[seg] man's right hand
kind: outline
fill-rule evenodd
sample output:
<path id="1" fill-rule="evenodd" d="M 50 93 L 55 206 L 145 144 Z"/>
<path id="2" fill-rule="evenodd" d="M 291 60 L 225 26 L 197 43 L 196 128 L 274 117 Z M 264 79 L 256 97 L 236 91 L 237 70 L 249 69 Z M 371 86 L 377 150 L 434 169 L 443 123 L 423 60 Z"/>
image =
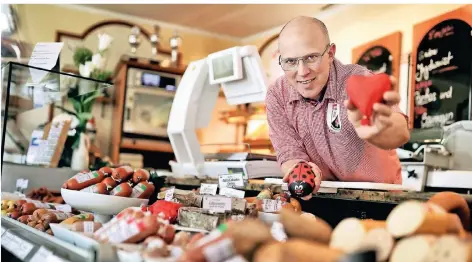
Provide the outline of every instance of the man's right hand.
<path id="1" fill-rule="evenodd" d="M 307 162 L 311 167 L 313 172 L 315 175 L 315 180 L 314 178 L 315 184 L 315 188 L 314 186 L 313 193 L 317 193 L 319 189 L 321 184 L 322 178 L 322 173 L 318 166 L 315 164 L 311 162 Z M 288 183 L 288 178 L 290 173 L 299 162 L 305 160 L 292 160 L 285 162 L 282 167 L 282 169 L 285 173 L 284 177 L 283 178 L 283 182 Z M 305 200 L 309 200 L 310 199 L 312 195 L 311 194 L 301 199 Z"/>

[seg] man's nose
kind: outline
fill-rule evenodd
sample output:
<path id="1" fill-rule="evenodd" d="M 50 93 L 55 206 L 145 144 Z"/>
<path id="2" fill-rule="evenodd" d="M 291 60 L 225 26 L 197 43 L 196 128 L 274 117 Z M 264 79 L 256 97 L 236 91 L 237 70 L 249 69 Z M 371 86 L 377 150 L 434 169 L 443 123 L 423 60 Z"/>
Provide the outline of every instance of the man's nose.
<path id="1" fill-rule="evenodd" d="M 298 60 L 298 75 L 300 76 L 304 76 L 309 74 L 310 72 L 310 70 L 303 61 L 304 60 Z"/>

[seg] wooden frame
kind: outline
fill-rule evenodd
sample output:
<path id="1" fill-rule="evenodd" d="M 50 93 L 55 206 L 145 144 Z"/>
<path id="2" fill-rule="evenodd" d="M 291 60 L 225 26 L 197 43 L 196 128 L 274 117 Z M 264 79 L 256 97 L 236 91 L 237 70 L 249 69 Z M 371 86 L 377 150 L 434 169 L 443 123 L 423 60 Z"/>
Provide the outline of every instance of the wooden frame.
<path id="1" fill-rule="evenodd" d="M 460 8 L 438 16 L 414 25 L 413 30 L 413 39 L 411 59 L 412 65 L 412 73 L 410 79 L 410 90 L 409 113 L 409 127 L 412 128 L 414 127 L 414 110 L 415 80 L 415 76 L 414 74 L 417 63 L 416 59 L 417 55 L 417 49 L 419 45 L 425 34 L 437 24 L 445 20 L 452 19 L 458 19 L 462 20 L 466 22 L 472 26 L 472 5 L 466 5 Z"/>
<path id="2" fill-rule="evenodd" d="M 402 33 L 398 31 L 385 36 L 374 40 L 357 47 L 352 50 L 352 63 L 356 64 L 364 53 L 370 49 L 377 46 L 383 47 L 389 51 L 392 56 L 392 75 L 399 81 L 399 73 L 400 69 L 401 57 Z M 398 84 L 395 88 L 395 90 L 398 90 Z"/>

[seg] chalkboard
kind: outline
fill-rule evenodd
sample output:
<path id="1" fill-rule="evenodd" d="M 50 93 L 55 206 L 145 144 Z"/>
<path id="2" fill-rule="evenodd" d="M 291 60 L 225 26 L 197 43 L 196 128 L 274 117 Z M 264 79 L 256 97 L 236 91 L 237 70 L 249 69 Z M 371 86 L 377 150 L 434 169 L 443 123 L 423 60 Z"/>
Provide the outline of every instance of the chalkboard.
<path id="1" fill-rule="evenodd" d="M 417 49 L 416 56 L 416 67 L 413 76 L 415 78 L 414 103 L 414 128 L 428 128 L 439 127 L 453 123 L 457 121 L 470 119 L 470 98 L 472 75 L 472 28 L 469 24 L 462 20 L 456 19 L 448 19 L 437 24 L 424 35 Z"/>
<path id="2" fill-rule="evenodd" d="M 362 65 L 375 73 L 385 73 L 392 76 L 392 62 L 393 58 L 389 50 L 382 46 L 374 46 L 365 51 L 360 57 L 356 64 Z"/>

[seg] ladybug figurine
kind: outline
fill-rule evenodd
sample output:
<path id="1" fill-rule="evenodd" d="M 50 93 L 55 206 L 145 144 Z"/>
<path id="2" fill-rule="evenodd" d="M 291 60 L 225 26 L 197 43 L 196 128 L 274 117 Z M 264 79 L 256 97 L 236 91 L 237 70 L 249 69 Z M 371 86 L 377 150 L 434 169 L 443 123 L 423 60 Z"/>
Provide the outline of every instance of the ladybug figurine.
<path id="1" fill-rule="evenodd" d="M 300 197 L 304 197 L 312 193 L 315 186 L 315 175 L 313 172 L 312 168 L 308 163 L 301 161 L 290 171 L 288 178 L 288 186 L 290 193 L 294 196 Z"/>

